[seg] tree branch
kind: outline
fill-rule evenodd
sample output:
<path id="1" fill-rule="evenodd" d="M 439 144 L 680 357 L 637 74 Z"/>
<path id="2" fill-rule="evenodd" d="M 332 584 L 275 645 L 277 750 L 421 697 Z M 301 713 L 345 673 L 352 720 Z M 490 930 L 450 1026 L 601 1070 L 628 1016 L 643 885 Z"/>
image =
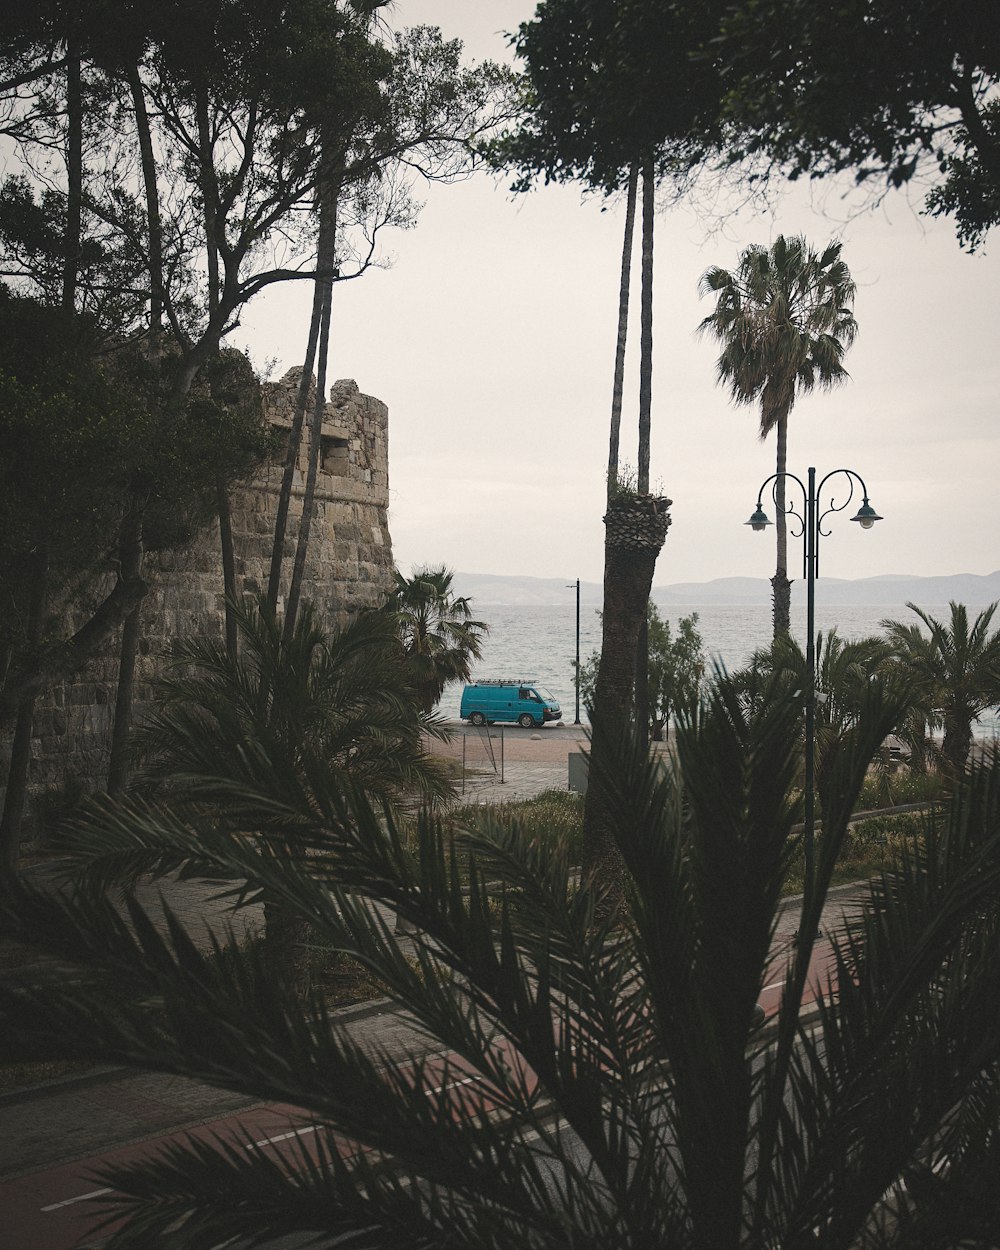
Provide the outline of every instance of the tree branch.
<path id="1" fill-rule="evenodd" d="M 140 603 L 149 586 L 140 576 L 128 580 L 118 579 L 114 587 L 87 622 L 69 639 L 45 648 L 23 671 L 7 678 L 0 692 L 0 724 L 8 724 L 26 698 L 37 695 L 46 688 L 75 674 L 91 659 L 105 650 L 105 644 L 127 615 Z"/>

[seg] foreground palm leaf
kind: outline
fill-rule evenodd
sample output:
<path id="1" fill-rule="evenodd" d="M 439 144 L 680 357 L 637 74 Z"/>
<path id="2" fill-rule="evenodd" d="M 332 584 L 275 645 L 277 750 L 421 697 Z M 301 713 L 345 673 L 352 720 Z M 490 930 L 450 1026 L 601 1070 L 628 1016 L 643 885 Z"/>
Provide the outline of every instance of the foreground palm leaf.
<path id="1" fill-rule="evenodd" d="M 248 885 L 235 904 L 265 892 L 373 970 L 428 1042 L 407 1059 L 363 1052 L 317 996 L 302 1007 L 251 950 L 198 949 L 173 919 L 163 937 L 133 900 L 124 919 L 98 890 L 53 896 L 16 884 L 2 902 L 3 927 L 77 966 L 75 978 L 24 979 L 0 988 L 3 1056 L 86 1056 L 175 1072 L 304 1108 L 316 1120 L 315 1149 L 291 1145 L 275 1164 L 240 1142 L 180 1146 L 107 1174 L 110 1217 L 127 1219 L 108 1246 L 210 1248 L 240 1236 L 250 1245 L 293 1230 L 315 1233 L 317 1246 L 664 1249 L 914 1246 L 900 1236 L 924 1229 L 956 1195 L 948 1162 L 996 1159 L 977 1144 L 996 1141 L 995 1079 L 1000 1058 L 1000 961 L 995 960 L 1000 889 L 1000 768 L 995 761 L 970 777 L 942 827 L 929 827 L 925 846 L 875 883 L 867 910 L 838 936 L 829 996 L 811 1022 L 800 1015 L 809 958 L 830 872 L 867 764 L 900 708 L 874 681 L 832 765 L 822 853 L 805 897 L 776 1028 L 761 1038 L 752 1032 L 753 1007 L 767 977 L 780 883 L 797 841 L 795 708 L 785 699 L 746 703 L 724 679 L 678 736 L 678 765 L 664 775 L 626 742 L 606 780 L 615 798 L 617 840 L 630 875 L 629 921 L 609 930 L 594 882 L 578 887 L 566 858 L 495 822 L 452 838 L 433 815 L 422 818 L 414 850 L 339 770 L 313 774 L 308 795 L 284 789 L 267 803 L 271 828 L 289 821 L 296 839 L 242 839 L 193 810 L 124 806 L 102 831 L 106 855 L 139 839 Z M 414 958 L 406 958 L 383 904 L 419 927 Z M 963 1229 L 989 1217 L 965 1199 Z M 345 1139 L 366 1149 L 345 1155 Z"/>
<path id="2" fill-rule="evenodd" d="M 425 749 L 425 735 L 444 737 L 447 732 L 440 719 L 419 709 L 417 693 L 408 680 L 391 621 L 381 612 L 362 613 L 344 628 L 327 636 L 317 627 L 310 605 L 303 605 L 290 633 L 263 600 L 231 606 L 242 640 L 236 656 L 219 640 L 192 640 L 175 649 L 173 666 L 156 687 L 156 706 L 137 738 L 145 766 L 137 779 L 142 790 L 167 791 L 176 820 L 193 819 L 199 828 L 209 819 L 238 841 L 251 834 L 264 840 L 273 854 L 302 853 L 299 838 L 308 839 L 317 819 L 316 794 L 340 784 L 363 790 L 372 802 L 387 804 L 449 796 L 454 789 L 440 765 Z M 178 847 L 176 834 L 105 838 L 105 830 L 120 820 L 113 800 L 107 800 L 64 847 L 64 862 L 70 880 L 85 870 L 90 884 L 106 887 L 117 881 L 134 881 L 141 873 L 228 876 L 225 865 L 205 864 L 196 836 Z M 266 942 L 278 975 L 290 979 L 302 994 L 308 985 L 308 926 L 263 888 Z"/>

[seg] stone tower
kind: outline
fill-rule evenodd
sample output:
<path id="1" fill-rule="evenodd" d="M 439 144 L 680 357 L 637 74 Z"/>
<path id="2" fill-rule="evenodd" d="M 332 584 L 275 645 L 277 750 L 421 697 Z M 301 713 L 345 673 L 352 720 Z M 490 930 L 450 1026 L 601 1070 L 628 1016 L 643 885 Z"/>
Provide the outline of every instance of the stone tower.
<path id="1" fill-rule="evenodd" d="M 353 379 L 333 384 L 322 428 L 319 473 L 302 597 L 315 605 L 319 625 L 326 628 L 342 625 L 360 609 L 376 606 L 392 582 L 392 553 L 388 525 L 387 407 L 381 401 L 361 393 Z M 223 625 L 223 579 L 217 527 L 212 525 L 189 550 L 156 557 L 157 577 L 143 610 L 144 636 L 149 654 L 161 653 L 172 638 L 199 635 L 221 636 Z M 280 456 L 233 496 L 231 504 L 238 591 L 251 594 L 266 586 L 283 463 Z M 263 388 L 266 418 L 278 430 L 289 430 L 302 369 L 295 368 Z M 294 480 L 285 558 L 293 559 L 309 453 L 309 435 L 305 430 Z"/>
<path id="2" fill-rule="evenodd" d="M 302 596 L 314 604 L 317 622 L 324 630 L 344 625 L 359 610 L 377 605 L 392 584 L 393 560 L 388 524 L 388 410 L 384 403 L 360 392 L 353 379 L 333 384 L 323 423 L 320 467 Z M 213 523 L 185 550 L 149 554 L 143 574 L 151 586 L 143 602 L 136 679 L 135 718 L 140 721 L 151 692 L 151 681 L 162 669 L 171 642 L 187 637 L 222 637 L 224 628 L 223 576 L 217 523 Z M 30 784 L 33 794 L 47 788 L 101 789 L 107 774 L 116 686 L 117 650 L 37 702 Z M 284 457 L 280 456 L 232 496 L 231 506 L 238 592 L 252 595 L 266 586 Z M 278 430 L 290 428 L 301 368 L 264 387 L 265 416 Z M 305 432 L 294 482 L 285 553 L 289 563 L 294 555 L 308 460 L 308 436 Z M 0 783 L 6 776 L 6 752 L 0 749 Z"/>

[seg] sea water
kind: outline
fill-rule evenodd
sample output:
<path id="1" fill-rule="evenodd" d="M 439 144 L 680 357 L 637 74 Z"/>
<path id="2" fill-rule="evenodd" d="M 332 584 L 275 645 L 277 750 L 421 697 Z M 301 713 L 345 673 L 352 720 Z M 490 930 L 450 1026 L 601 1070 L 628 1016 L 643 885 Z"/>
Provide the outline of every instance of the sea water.
<path id="1" fill-rule="evenodd" d="M 483 643 L 481 659 L 473 665 L 472 679 L 503 678 L 531 680 L 547 688 L 561 704 L 564 721 L 573 722 L 576 712 L 574 661 L 576 653 L 576 603 L 542 606 L 472 605 L 475 616 L 489 623 L 490 631 Z M 769 646 L 773 632 L 771 604 L 755 604 L 660 607 L 661 615 L 676 634 L 678 620 L 696 613 L 709 671 L 715 662 L 732 671 L 746 664 L 756 650 Z M 918 618 L 902 603 L 898 608 L 872 605 L 823 607 L 817 603 L 815 611 L 817 631 L 834 629 L 845 640 L 881 634 L 881 621 L 886 618 L 919 625 Z M 596 608 L 581 607 L 579 653 L 582 664 L 601 647 L 601 619 Z M 450 683 L 437 710 L 448 719 L 458 718 L 462 684 Z M 794 636 L 804 648 L 806 632 L 806 605 L 793 603 L 791 625 Z M 983 715 L 977 733 L 995 738 L 1000 724 L 994 710 Z M 935 619 L 948 620 L 948 605 L 920 605 Z M 586 711 L 581 702 L 580 720 L 587 723 Z"/>

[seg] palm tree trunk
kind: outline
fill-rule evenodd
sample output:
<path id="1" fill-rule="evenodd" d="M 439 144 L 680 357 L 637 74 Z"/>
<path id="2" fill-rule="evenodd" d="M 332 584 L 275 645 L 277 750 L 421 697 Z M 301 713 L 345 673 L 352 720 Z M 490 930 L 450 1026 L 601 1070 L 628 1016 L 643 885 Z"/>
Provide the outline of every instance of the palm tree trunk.
<path id="1" fill-rule="evenodd" d="M 652 406 L 652 233 L 655 185 L 651 158 L 647 158 L 642 165 L 642 293 L 639 344 L 639 473 L 636 488 L 641 496 L 649 493 L 649 465 Z M 649 745 L 649 623 L 645 606 L 650 592 L 646 589 L 646 599 L 642 600 L 642 610 L 635 652 L 635 725 L 642 744 Z"/>
<path id="2" fill-rule="evenodd" d="M 942 757 L 947 771 L 951 778 L 959 778 L 966 767 L 972 746 L 973 738 L 970 719 L 962 716 L 946 715 L 944 719 L 944 733 L 942 745 Z"/>
<path id="3" fill-rule="evenodd" d="M 601 907 L 617 911 L 623 900 L 624 866 L 612 836 L 616 824 L 608 778 L 617 743 L 627 731 L 631 718 L 639 637 L 646 614 L 655 565 L 669 525 L 669 500 L 624 498 L 616 501 L 606 515 L 604 602 L 601 655 L 595 689 L 589 777 L 584 809 L 583 842 L 584 871 L 601 893 Z"/>
<path id="4" fill-rule="evenodd" d="M 774 495 L 776 507 L 776 542 L 777 550 L 775 575 L 771 580 L 773 596 L 773 632 L 775 638 L 790 632 L 790 605 L 791 583 L 787 575 L 787 528 L 785 508 L 785 477 L 787 457 L 787 422 L 788 416 L 787 412 L 776 421 L 776 478 Z"/>
<path id="5" fill-rule="evenodd" d="M 640 494 L 649 493 L 649 475 L 653 363 L 652 358 L 654 192 L 655 188 L 652 158 L 643 161 L 642 180 L 642 254 L 638 473 L 637 489 Z M 648 587 L 642 603 L 634 671 L 636 726 L 641 743 L 648 747 L 649 717 L 648 638 Z"/>
<path id="6" fill-rule="evenodd" d="M 638 644 L 644 612 L 636 605 L 646 606 L 657 554 L 610 549 L 606 553 L 602 647 L 594 698 L 589 775 L 585 801 L 583 835 L 583 869 L 601 892 L 608 909 L 617 910 L 623 899 L 625 868 L 613 836 L 616 823 L 606 776 L 617 743 L 627 731 L 631 716 Z"/>
<path id="7" fill-rule="evenodd" d="M 654 178 L 652 158 L 648 157 L 643 163 L 642 178 L 642 246 L 639 419 L 637 468 L 638 472 L 637 490 L 641 494 L 647 494 L 649 490 L 650 442 L 653 362 L 653 278 Z"/>
<path id="8" fill-rule="evenodd" d="M 637 161 L 630 165 L 627 192 L 626 215 L 621 270 L 618 324 L 611 415 L 609 454 L 607 477 L 607 502 L 611 502 L 618 476 L 621 415 L 622 411 L 629 308 L 631 265 L 636 207 L 639 167 Z"/>

